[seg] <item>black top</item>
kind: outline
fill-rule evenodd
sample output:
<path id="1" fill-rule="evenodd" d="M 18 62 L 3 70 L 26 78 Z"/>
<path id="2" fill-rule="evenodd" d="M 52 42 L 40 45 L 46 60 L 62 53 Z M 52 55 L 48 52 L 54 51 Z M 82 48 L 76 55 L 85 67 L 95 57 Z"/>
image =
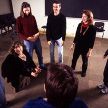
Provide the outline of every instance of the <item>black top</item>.
<path id="1" fill-rule="evenodd" d="M 54 15 L 52 12 L 48 17 L 47 22 L 47 30 L 46 31 L 47 41 L 60 39 L 62 36 L 62 40 L 65 40 L 66 30 L 66 18 L 61 12 L 59 15 L 55 16 Z"/>
<path id="2" fill-rule="evenodd" d="M 9 54 L 6 58 L 2 64 L 1 71 L 2 69 L 2 75 L 4 78 L 7 77 L 7 80 L 10 82 L 19 78 L 20 75 L 29 76 L 31 76 L 31 72 L 34 71 L 34 70 L 36 66 L 32 59 L 26 50 L 25 52 L 24 50 L 24 54 L 26 55 L 26 61 L 23 60 L 18 57 L 17 55 Z"/>
<path id="3" fill-rule="evenodd" d="M 79 48 L 81 50 L 87 50 L 85 51 L 89 50 L 90 47 L 92 49 L 93 48 L 96 35 L 96 28 L 92 25 L 87 26 L 89 27 L 82 27 L 82 33 L 81 30 L 81 25 L 83 24 L 80 23 L 77 28 L 76 34 L 74 39 L 73 43 L 75 43 L 75 47 Z"/>

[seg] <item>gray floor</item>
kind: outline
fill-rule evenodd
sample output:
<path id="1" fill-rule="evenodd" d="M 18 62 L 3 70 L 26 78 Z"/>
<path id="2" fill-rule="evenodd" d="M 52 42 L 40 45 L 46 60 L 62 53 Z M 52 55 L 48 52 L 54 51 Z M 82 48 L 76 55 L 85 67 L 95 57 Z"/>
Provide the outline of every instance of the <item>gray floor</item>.
<path id="1" fill-rule="evenodd" d="M 76 70 L 80 72 L 76 72 L 76 76 L 78 77 L 79 81 L 79 85 L 78 94 L 76 94 L 80 97 L 88 104 L 89 108 L 108 108 L 108 95 L 104 95 L 100 94 L 98 89 L 95 87 L 102 82 L 103 74 L 103 70 L 106 62 L 106 58 L 104 61 L 103 58 L 102 58 L 105 51 L 108 47 L 108 39 L 102 39 L 96 38 L 94 49 L 92 55 L 89 59 L 89 65 L 88 67 L 87 76 L 83 78 L 80 76 L 81 66 L 81 62 L 82 64 L 81 58 L 79 58 L 76 69 Z M 26 102 L 27 100 L 35 98 L 39 96 L 45 96 L 45 94 L 43 88 L 44 81 L 45 77 L 45 73 L 41 73 L 37 78 L 34 78 L 30 85 L 20 92 L 19 93 L 15 93 L 14 88 L 12 88 L 11 84 L 6 82 L 6 79 L 4 80 L 6 92 L 6 96 L 7 100 L 9 103 L 8 108 L 22 108 L 22 107 Z M 7 34 L 9 35 L 5 35 L 1 36 L 0 34 L 0 65 L 6 56 L 8 52 L 7 52 L 12 42 L 11 33 Z M 73 51 L 70 51 L 69 49 L 72 42 L 73 38 L 71 38 L 67 37 L 64 46 L 64 63 L 70 66 L 71 62 Z M 40 36 L 42 44 L 43 52 L 43 57 L 44 63 L 48 63 L 49 61 L 49 49 L 45 36 L 43 35 L 44 36 Z M 35 55 L 35 51 L 33 57 L 36 64 L 38 63 L 36 53 Z M 55 52 L 56 62 L 57 60 L 57 47 Z"/>

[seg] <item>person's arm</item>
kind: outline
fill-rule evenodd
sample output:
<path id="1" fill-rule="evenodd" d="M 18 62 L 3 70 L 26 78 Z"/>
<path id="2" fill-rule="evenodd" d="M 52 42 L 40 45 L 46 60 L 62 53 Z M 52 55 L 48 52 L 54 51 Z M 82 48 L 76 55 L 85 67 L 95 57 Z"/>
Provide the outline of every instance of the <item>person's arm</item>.
<path id="1" fill-rule="evenodd" d="M 36 66 L 33 60 L 29 54 L 25 49 L 24 52 L 24 53 L 26 56 L 29 67 L 30 69 L 31 67 L 30 71 L 31 70 L 30 72 L 33 77 L 34 74 L 34 76 L 42 71 L 41 70 L 38 66 Z"/>
<path id="2" fill-rule="evenodd" d="M 13 54 L 9 54 L 5 59 L 3 62 L 1 67 L 2 75 L 5 79 L 5 77 L 10 78 L 15 77 L 16 74 L 17 76 L 20 72 L 22 68 L 19 63 L 18 63 L 16 58 Z"/>
<path id="3" fill-rule="evenodd" d="M 62 45 L 63 45 L 65 40 L 66 34 L 66 18 L 67 17 L 63 16 L 62 21 L 62 35 L 61 33 L 62 37 Z"/>
<path id="4" fill-rule="evenodd" d="M 50 38 L 51 34 L 50 31 L 51 33 L 50 28 L 50 18 L 51 20 L 50 16 L 48 16 L 47 21 L 47 25 L 46 32 L 46 36 L 48 44 L 49 46 L 51 43 L 51 39 Z"/>
<path id="5" fill-rule="evenodd" d="M 105 59 L 108 55 L 108 49 L 107 49 L 104 55 L 104 57 Z"/>
<path id="6" fill-rule="evenodd" d="M 22 33 L 23 29 L 21 22 L 21 17 L 18 17 L 16 21 L 16 30 L 21 40 L 22 39 L 26 39 L 27 37 Z"/>
<path id="7" fill-rule="evenodd" d="M 75 45 L 77 42 L 79 34 L 80 26 L 81 28 L 81 23 L 80 23 L 77 28 L 74 39 L 70 48 L 71 49 L 72 49 L 76 46 Z"/>
<path id="8" fill-rule="evenodd" d="M 91 32 L 90 33 L 92 34 L 89 34 L 90 36 L 89 42 L 90 40 L 89 45 L 89 50 L 87 54 L 88 57 L 90 57 L 92 53 L 93 48 L 96 36 L 96 30 L 94 26 L 91 26 Z"/>

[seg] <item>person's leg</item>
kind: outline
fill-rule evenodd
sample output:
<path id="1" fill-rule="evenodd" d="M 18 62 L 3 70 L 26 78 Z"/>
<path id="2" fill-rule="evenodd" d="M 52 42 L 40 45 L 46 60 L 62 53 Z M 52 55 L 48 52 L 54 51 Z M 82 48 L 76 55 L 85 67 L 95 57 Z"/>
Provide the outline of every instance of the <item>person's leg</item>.
<path id="1" fill-rule="evenodd" d="M 32 58 L 33 56 L 33 42 L 28 41 L 24 40 L 24 44 L 26 48 L 26 49 Z"/>
<path id="2" fill-rule="evenodd" d="M 106 63 L 103 75 L 103 78 L 104 76 L 103 81 L 104 83 L 102 87 L 104 88 L 101 88 L 101 93 L 103 94 L 107 94 L 108 92 L 108 61 L 107 59 L 107 63 Z"/>
<path id="3" fill-rule="evenodd" d="M 2 77 L 0 75 L 0 108 L 6 108 L 6 103 L 5 90 L 4 84 L 2 80 Z"/>
<path id="4" fill-rule="evenodd" d="M 104 86 L 105 84 L 108 88 L 108 59 L 107 61 L 104 69 L 103 78 Z"/>
<path id="5" fill-rule="evenodd" d="M 54 51 L 55 45 L 55 41 L 51 40 L 51 43 L 49 47 L 50 47 L 50 63 L 55 63 Z"/>
<path id="6" fill-rule="evenodd" d="M 39 64 L 40 66 L 43 65 L 43 61 L 42 52 L 42 48 L 41 43 L 39 37 L 33 44 L 33 48 L 34 48 L 37 55 Z"/>
<path id="7" fill-rule="evenodd" d="M 82 60 L 83 62 L 82 67 L 82 71 L 81 76 L 84 77 L 86 76 L 86 73 L 88 64 L 88 60 L 87 53 L 83 53 L 81 54 L 82 56 Z"/>
<path id="8" fill-rule="evenodd" d="M 107 87 L 108 89 L 108 59 L 107 61 L 104 69 L 103 76 L 103 83 L 98 85 L 97 88 L 98 86 L 99 90 L 100 88 L 102 93 L 107 92 L 108 92 Z"/>
<path id="9" fill-rule="evenodd" d="M 80 55 L 80 51 L 76 48 L 74 50 L 72 62 L 71 66 L 73 70 L 75 70 L 76 64 L 78 59 Z"/>
<path id="10" fill-rule="evenodd" d="M 63 45 L 61 44 L 62 42 L 62 38 L 61 38 L 57 40 L 56 39 L 56 43 L 58 47 L 58 63 L 63 63 Z"/>

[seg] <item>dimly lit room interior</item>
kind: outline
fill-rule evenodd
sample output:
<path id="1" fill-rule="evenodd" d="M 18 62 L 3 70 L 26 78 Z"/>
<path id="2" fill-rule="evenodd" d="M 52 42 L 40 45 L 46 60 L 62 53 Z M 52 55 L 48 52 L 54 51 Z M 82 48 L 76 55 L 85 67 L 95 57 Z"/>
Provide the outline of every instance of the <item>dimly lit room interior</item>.
<path id="1" fill-rule="evenodd" d="M 89 58 L 87 73 L 86 77 L 81 77 L 80 73 L 82 66 L 81 67 L 82 63 L 81 57 L 79 58 L 76 66 L 76 70 L 75 74 L 79 81 L 78 88 L 77 97 L 81 98 L 88 106 L 88 108 L 108 108 L 108 94 L 101 94 L 97 86 L 103 82 L 103 73 L 108 57 L 104 60 L 103 57 L 105 52 L 108 48 L 108 1 L 106 0 L 101 1 L 97 0 L 89 0 L 91 1 L 83 0 L 60 0 L 61 2 L 61 11 L 66 17 L 66 38 L 64 44 L 63 60 L 63 64 L 70 66 L 71 66 L 73 51 L 72 49 L 70 52 L 70 48 L 74 39 L 76 31 L 78 25 L 81 21 L 81 14 L 82 10 L 87 9 L 92 10 L 92 11 L 94 15 L 94 26 L 97 27 L 96 31 L 96 38 L 95 40 L 92 54 Z M 54 0 L 0 0 L 0 67 L 8 54 L 11 46 L 14 41 L 19 40 L 18 34 L 16 30 L 16 20 L 20 15 L 21 5 L 23 2 L 27 2 L 30 4 L 32 13 L 35 16 L 40 35 L 39 35 L 41 42 L 42 48 L 43 62 L 47 65 L 50 61 L 50 56 L 49 47 L 47 43 L 46 34 L 46 28 L 47 20 L 48 16 L 52 10 L 52 1 Z M 7 108 L 23 108 L 23 107 L 28 100 L 37 98 L 38 97 L 45 97 L 44 85 L 46 74 L 43 70 L 36 78 L 32 78 L 30 85 L 29 85 L 22 90 L 16 93 L 15 90 L 10 83 L 8 83 L 6 78 L 4 79 L 3 77 L 3 81 L 5 88 L 5 93 L 7 104 Z M 37 56 L 35 52 L 33 52 L 33 61 L 34 61 L 36 65 L 38 65 L 38 61 Z M 57 62 L 58 57 L 57 52 L 57 48 L 55 48 L 55 62 Z M 102 28 L 102 30 L 98 29 Z M 99 25 L 100 28 L 98 28 Z M 1 74 L 1 69 L 0 72 Z"/>

